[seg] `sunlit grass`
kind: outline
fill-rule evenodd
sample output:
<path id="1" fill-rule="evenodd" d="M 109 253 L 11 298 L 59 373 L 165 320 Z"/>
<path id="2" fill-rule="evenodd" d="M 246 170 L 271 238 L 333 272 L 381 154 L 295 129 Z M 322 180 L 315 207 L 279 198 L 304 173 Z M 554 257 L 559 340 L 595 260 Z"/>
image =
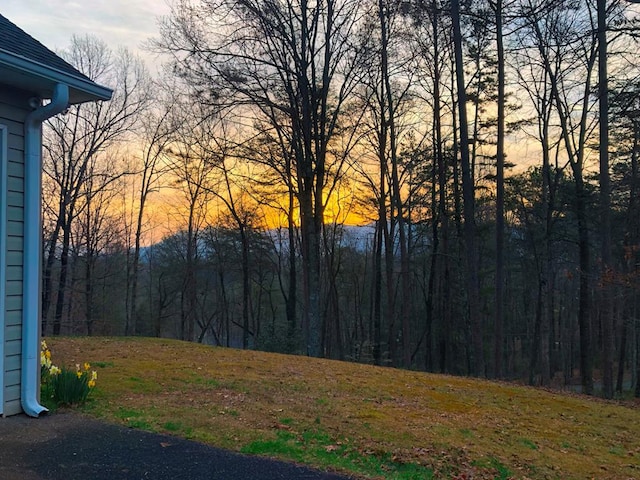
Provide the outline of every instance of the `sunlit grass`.
<path id="1" fill-rule="evenodd" d="M 83 411 L 94 416 L 131 427 L 177 435 L 225 448 L 297 461 L 320 467 L 355 473 L 367 478 L 409 479 L 414 478 L 450 478 L 463 474 L 479 478 L 583 479 L 587 478 L 612 479 L 640 478 L 640 412 L 636 409 L 611 402 L 486 381 L 259 352 L 217 348 L 163 339 L 123 338 L 64 338 L 47 340 L 59 361 L 70 366 L 85 358 L 98 368 L 100 382 Z"/>

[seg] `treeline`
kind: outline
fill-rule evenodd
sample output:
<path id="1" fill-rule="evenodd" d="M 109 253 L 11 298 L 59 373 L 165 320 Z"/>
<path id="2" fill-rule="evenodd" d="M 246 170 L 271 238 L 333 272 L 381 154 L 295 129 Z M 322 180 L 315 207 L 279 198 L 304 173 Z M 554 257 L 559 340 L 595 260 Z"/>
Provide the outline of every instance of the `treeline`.
<path id="1" fill-rule="evenodd" d="M 516 1 L 443 2 L 218 0 L 193 4 L 177 0 L 150 48 L 167 59 L 164 74 L 153 80 L 139 59 L 90 37 L 74 38 L 65 56 L 91 78 L 116 89 L 110 103 L 75 106 L 49 123 L 45 132 L 43 334 L 63 333 L 166 336 L 227 346 L 273 350 L 456 374 L 522 379 L 533 384 L 560 386 L 578 382 L 585 393 L 633 390 L 639 394 L 638 248 L 640 244 L 638 189 L 640 78 L 635 58 L 637 28 L 633 10 L 624 2 Z M 153 238 L 164 224 L 168 233 L 160 242 Z"/>

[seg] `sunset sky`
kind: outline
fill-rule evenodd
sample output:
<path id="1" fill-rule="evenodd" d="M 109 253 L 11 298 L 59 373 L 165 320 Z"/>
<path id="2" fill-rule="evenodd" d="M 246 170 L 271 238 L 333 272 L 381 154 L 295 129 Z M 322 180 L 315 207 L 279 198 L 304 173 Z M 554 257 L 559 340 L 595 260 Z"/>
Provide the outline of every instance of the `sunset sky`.
<path id="1" fill-rule="evenodd" d="M 61 49 L 68 46 L 72 34 L 94 34 L 112 47 L 122 45 L 145 57 L 149 63 L 153 62 L 149 53 L 144 52 L 141 47 L 142 43 L 150 37 L 157 35 L 157 17 L 168 14 L 169 8 L 165 0 L 45 0 L 3 0 L 0 4 L 0 13 L 52 50 Z"/>
<path id="2" fill-rule="evenodd" d="M 158 18 L 169 14 L 169 0 L 0 0 L 0 13 L 52 50 L 59 50 L 67 47 L 73 34 L 92 34 L 103 40 L 112 48 L 122 45 L 143 57 L 153 75 L 161 63 L 155 55 L 144 50 L 143 44 L 151 38 L 158 35 Z M 510 141 L 507 148 L 509 160 L 517 164 L 516 172 L 521 170 L 538 158 L 538 146 L 525 141 L 521 142 Z M 326 212 L 328 218 L 347 216 L 347 223 L 367 223 L 370 219 L 365 219 L 353 213 L 351 204 L 353 192 L 340 192 L 345 197 L 339 202 L 330 202 Z M 161 235 L 174 228 L 166 219 L 166 205 L 175 204 L 174 192 L 166 192 L 167 198 L 155 198 L 151 201 L 159 202 L 157 215 L 162 214 L 163 218 L 156 221 L 158 231 L 151 235 L 154 241 Z M 154 216 L 154 208 L 149 208 L 149 213 Z"/>

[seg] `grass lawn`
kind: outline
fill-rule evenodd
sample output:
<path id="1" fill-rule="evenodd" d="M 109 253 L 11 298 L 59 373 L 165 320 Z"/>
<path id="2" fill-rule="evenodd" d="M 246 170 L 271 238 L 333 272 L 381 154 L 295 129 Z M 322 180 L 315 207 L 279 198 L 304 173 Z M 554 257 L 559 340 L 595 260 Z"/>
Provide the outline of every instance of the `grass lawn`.
<path id="1" fill-rule="evenodd" d="M 95 337 L 91 338 L 47 338 L 54 364 L 71 366 L 87 361 L 98 371 L 98 385 L 82 410 L 95 417 L 136 428 L 176 435 L 232 450 L 275 457 L 370 478 L 405 479 L 453 478 L 458 479 L 627 479 L 640 478 L 640 410 L 637 406 L 475 379 L 423 373 L 326 360 L 206 346 L 164 339 Z"/>

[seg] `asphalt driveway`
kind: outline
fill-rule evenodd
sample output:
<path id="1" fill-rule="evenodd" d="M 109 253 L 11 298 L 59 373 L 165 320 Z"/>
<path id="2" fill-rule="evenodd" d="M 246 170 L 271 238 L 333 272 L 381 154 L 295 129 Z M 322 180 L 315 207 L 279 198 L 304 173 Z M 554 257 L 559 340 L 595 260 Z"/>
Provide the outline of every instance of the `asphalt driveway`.
<path id="1" fill-rule="evenodd" d="M 135 430 L 102 422 L 74 412 L 49 414 L 37 419 L 20 416 L 0 418 L 0 480 L 192 480 L 346 480 L 350 478 L 313 470 L 293 464 L 242 455 L 174 437 Z"/>

